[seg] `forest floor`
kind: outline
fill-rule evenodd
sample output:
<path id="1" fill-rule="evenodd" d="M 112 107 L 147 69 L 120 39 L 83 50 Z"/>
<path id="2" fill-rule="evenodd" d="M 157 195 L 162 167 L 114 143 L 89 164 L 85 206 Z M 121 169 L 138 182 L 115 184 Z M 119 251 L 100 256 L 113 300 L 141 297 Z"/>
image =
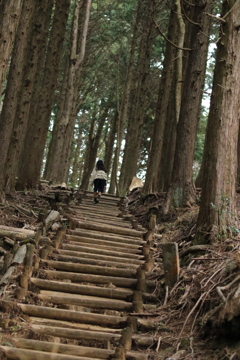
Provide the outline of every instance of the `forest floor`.
<path id="1" fill-rule="evenodd" d="M 193 246 L 193 242 L 198 211 L 198 205 L 191 207 L 177 210 L 167 217 L 158 216 L 156 232 L 153 242 L 153 248 L 156 264 L 151 277 L 158 282 L 154 292 L 159 302 L 156 310 L 149 311 L 149 317 L 159 324 L 155 335 L 157 341 L 155 345 L 155 359 L 162 360 L 188 360 L 192 359 L 231 360 L 240 359 L 240 300 L 239 296 L 240 282 L 240 230 L 228 238 L 202 247 Z M 39 213 L 46 211 L 54 207 L 55 197 L 48 196 L 49 189 L 43 188 L 37 191 L 7 195 L 5 203 L 0 205 L 0 225 L 36 230 L 39 225 Z M 148 209 L 154 206 L 160 209 L 164 201 L 164 194 L 154 194 L 144 197 L 139 190 L 135 190 L 128 197 L 128 208 L 135 216 L 140 224 L 147 228 L 148 224 Z M 162 244 L 166 242 L 176 242 L 178 246 L 180 259 L 180 271 L 179 280 L 172 289 L 166 288 L 164 281 L 164 272 L 162 262 Z M 10 240 L 3 236 L 0 240 L 0 272 L 3 267 L 4 254 L 13 248 Z M 69 193 L 60 190 L 60 199 L 58 194 L 58 201 L 69 201 Z M 16 321 L 11 324 L 15 331 L 21 331 Z M 6 326 L 6 317 L 1 318 L 0 328 Z M 237 194 L 238 211 L 240 212 L 240 195 Z M 8 313 L 14 312 L 16 308 L 8 309 Z M 34 295 L 30 302 L 34 304 Z M 14 281 L 10 286 L 14 288 Z"/>

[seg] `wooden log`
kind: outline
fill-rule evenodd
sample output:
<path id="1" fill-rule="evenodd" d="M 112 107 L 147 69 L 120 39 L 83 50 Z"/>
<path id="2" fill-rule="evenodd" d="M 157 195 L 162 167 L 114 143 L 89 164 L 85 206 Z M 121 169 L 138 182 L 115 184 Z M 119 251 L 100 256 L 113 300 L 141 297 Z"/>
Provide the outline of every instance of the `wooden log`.
<path id="1" fill-rule="evenodd" d="M 93 248 L 89 246 L 80 246 L 80 245 L 76 243 L 71 243 L 73 244 L 62 244 L 62 248 L 68 250 L 80 251 L 89 253 L 94 254 L 110 255 L 113 256 L 129 258 L 134 259 L 139 259 L 140 255 L 141 255 L 141 251 L 137 251 L 137 253 L 130 253 L 117 251 L 116 248 L 113 252 L 113 250 L 102 249 L 98 248 Z"/>
<path id="2" fill-rule="evenodd" d="M 48 265 L 55 269 L 76 272 L 95 274 L 102 275 L 106 275 L 120 277 L 135 277 L 136 273 L 136 270 L 132 269 L 121 269 L 108 267 L 80 264 L 68 263 L 50 260 L 47 260 Z"/>
<path id="3" fill-rule="evenodd" d="M 118 247 L 116 248 L 122 247 L 124 248 L 137 250 L 142 248 L 142 246 L 138 244 L 130 244 L 118 241 L 110 240 L 104 240 L 91 238 L 74 235 L 67 235 L 67 240 L 72 241 L 83 243 L 88 243 L 98 245 L 102 245 L 114 247 Z"/>
<path id="4" fill-rule="evenodd" d="M 35 234 L 35 232 L 31 230 L 19 228 L 11 227 L 0 225 L 0 236 L 5 236 L 9 237 L 13 239 L 23 240 L 31 238 L 34 238 Z"/>
<path id="5" fill-rule="evenodd" d="M 76 256 L 71 256 L 59 254 L 58 257 L 58 259 L 59 261 L 76 263 L 82 264 L 86 264 L 100 266 L 108 266 L 118 268 L 127 268 L 125 267 L 132 268 L 137 268 L 140 266 L 136 264 L 130 264 L 119 262 L 110 261 L 106 259 L 107 260 L 102 260 L 91 258 L 84 258 Z"/>
<path id="6" fill-rule="evenodd" d="M 115 300 L 105 299 L 94 297 L 76 294 L 71 294 L 60 292 L 54 292 L 45 290 L 41 290 L 37 296 L 41 299 L 51 303 L 60 305 L 65 304 L 81 306 L 97 309 L 125 310 L 132 310 L 132 303 L 127 302 L 122 300 Z"/>
<path id="7" fill-rule="evenodd" d="M 104 224 L 108 226 L 113 224 L 113 222 L 115 226 L 122 228 L 127 228 L 131 229 L 129 223 L 124 223 L 120 218 L 116 218 L 116 216 L 107 217 L 103 216 L 98 216 L 98 222 L 101 222 L 101 225 L 105 225 Z M 85 221 L 86 217 L 88 218 L 89 216 L 89 214 L 84 213 L 82 214 L 74 215 L 75 220 L 78 221 Z M 95 214 L 93 213 L 92 212 L 93 218 L 94 218 Z M 87 221 L 93 223 L 94 223 L 94 220 L 92 221 Z"/>
<path id="8" fill-rule="evenodd" d="M 100 231 L 110 233 L 120 234 L 130 236 L 137 237 L 141 237 L 142 233 L 143 234 L 141 231 L 137 231 L 132 229 L 126 229 L 113 226 L 103 226 L 99 224 L 94 223 L 82 222 L 79 221 L 78 223 L 78 227 L 81 228 L 87 229 Z"/>
<path id="9" fill-rule="evenodd" d="M 30 305 L 19 303 L 18 305 L 24 313 L 30 316 L 42 317 L 46 318 L 55 319 L 66 321 L 78 322 L 83 323 L 90 324 L 107 325 L 118 326 L 126 324 L 127 318 L 123 316 L 124 317 L 110 315 L 106 315 L 94 313 L 90 313 L 75 311 L 53 308 L 44 307 L 42 306 Z"/>
<path id="10" fill-rule="evenodd" d="M 90 347 L 80 346 L 56 343 L 51 342 L 34 340 L 18 338 L 11 338 L 11 342 L 14 346 L 14 347 L 33 350 L 43 351 L 53 353 L 65 354 L 70 355 L 81 356 L 85 356 L 90 357 L 95 359 L 96 358 L 107 359 L 110 355 L 114 353 L 114 350 L 107 350 L 99 348 L 94 348 Z"/>
<path id="11" fill-rule="evenodd" d="M 116 340 L 120 340 L 121 336 L 120 334 L 102 332 L 74 329 L 62 328 L 46 326 L 38 325 L 31 325 L 31 328 L 36 332 L 46 335 L 63 338 L 66 339 L 78 339 L 76 340 L 83 339 L 94 340 L 98 339 L 99 341 L 110 340 L 108 341 Z"/>
<path id="12" fill-rule="evenodd" d="M 133 288 L 135 287 L 137 283 L 137 279 L 120 277 L 105 276 L 103 275 L 84 274 L 72 272 L 58 271 L 57 272 L 52 270 L 45 270 L 45 273 L 53 279 L 66 280 L 70 280 L 74 282 L 86 282 L 96 284 L 107 284 L 105 285 L 111 284 L 115 285 L 119 287 L 128 288 Z M 150 289 L 155 288 L 157 284 L 155 280 L 150 280 L 146 279 L 146 284 L 148 289 Z M 146 273 L 146 276 L 150 276 L 152 274 L 150 273 Z"/>
<path id="13" fill-rule="evenodd" d="M 110 245 L 94 244 L 94 241 L 92 245 L 96 245 L 96 248 L 100 249 L 100 250 L 120 252 L 126 254 L 124 253 L 137 254 L 142 254 L 142 251 L 141 246 L 138 248 L 129 248 L 125 246 L 120 246 L 122 245 L 112 247 L 110 243 L 108 244 Z M 78 246 L 91 247 L 92 249 L 91 243 L 83 243 L 85 242 L 80 243 L 79 241 L 70 240 L 70 244 L 74 244 Z"/>
<path id="14" fill-rule="evenodd" d="M 140 244 L 140 245 L 144 243 L 143 239 L 139 238 L 139 239 L 129 237 L 121 236 L 113 234 L 108 234 L 100 233 L 97 231 L 87 231 L 83 229 L 78 229 L 74 230 L 68 230 L 68 233 L 71 234 L 78 236 L 85 237 L 89 237 L 97 239 L 106 240 L 113 241 L 111 240 L 128 244 Z"/>
<path id="15" fill-rule="evenodd" d="M 72 322 L 59 320 L 49 319 L 34 317 L 29 317 L 30 322 L 33 324 L 43 325 L 48 326 L 53 326 L 66 328 L 79 329 L 87 330 L 96 331 L 108 332 L 121 333 L 122 329 L 116 328 L 118 329 L 115 329 L 98 325 L 87 324 L 81 323 Z"/>
<path id="16" fill-rule="evenodd" d="M 56 279 L 63 280 L 68 279 L 74 282 L 84 282 L 98 284 L 112 284 L 119 287 L 131 288 L 135 286 L 137 282 L 137 280 L 136 279 L 120 277 L 106 276 L 102 275 L 84 274 L 69 272 L 56 271 L 48 270 L 44 270 L 47 275 L 52 277 Z M 151 284 L 152 282 L 154 287 L 155 286 L 155 282 L 154 281 L 150 281 Z"/>
<path id="17" fill-rule="evenodd" d="M 58 249 L 58 253 L 62 255 L 75 256 L 83 258 L 90 258 L 94 257 L 94 259 L 105 260 L 109 260 L 109 261 L 125 263 L 130 264 L 135 264 L 139 266 L 144 263 L 144 261 L 140 259 L 140 256 L 139 257 L 139 259 L 133 259 L 122 257 L 109 256 L 105 255 L 97 254 L 92 254 L 81 252 L 68 250 L 64 250 L 60 249 L 59 251 Z"/>
<path id="18" fill-rule="evenodd" d="M 44 351 L 43 352 L 39 351 L 24 349 L 15 348 L 3 346 L 0 346 L 0 348 L 5 354 L 8 358 L 8 359 L 19 360 L 34 360 L 32 359 L 39 360 L 90 360 L 90 359 L 86 357 L 82 357 L 64 354 L 60 354 L 48 353 Z M 100 358 L 97 359 L 100 360 Z"/>
<path id="19" fill-rule="evenodd" d="M 120 290 L 113 288 L 102 287 L 83 285 L 74 284 L 61 282 L 57 281 L 45 280 L 37 278 L 30 278 L 31 282 L 42 289 L 50 290 L 55 291 L 63 291 L 69 293 L 73 293 L 78 294 L 95 296 L 111 298 L 120 299 L 125 299 L 133 295 L 133 290 Z"/>

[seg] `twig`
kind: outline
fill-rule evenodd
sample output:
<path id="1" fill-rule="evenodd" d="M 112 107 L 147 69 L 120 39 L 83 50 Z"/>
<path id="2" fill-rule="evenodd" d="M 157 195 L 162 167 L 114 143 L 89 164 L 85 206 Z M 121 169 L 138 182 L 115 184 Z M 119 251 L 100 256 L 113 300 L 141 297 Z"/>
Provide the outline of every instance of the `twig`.
<path id="1" fill-rule="evenodd" d="M 168 295 L 168 286 L 166 286 L 166 292 L 164 302 L 163 306 L 164 305 L 168 304 L 167 303 Z"/>
<path id="2" fill-rule="evenodd" d="M 216 271 L 216 272 L 211 275 L 211 276 L 203 286 L 204 287 L 206 287 L 208 283 L 212 280 L 213 276 L 214 278 L 216 274 L 217 275 L 220 271 L 221 272 L 223 267 L 222 267 L 220 268 Z"/>
<path id="3" fill-rule="evenodd" d="M 157 347 L 156 348 L 156 352 L 158 352 L 160 347 L 162 337 L 160 336 L 158 340 Z"/>
<path id="4" fill-rule="evenodd" d="M 209 13 L 205 12 L 204 13 L 208 16 L 214 18 L 219 21 L 223 21 L 221 22 L 226 23 L 226 19 L 225 21 L 224 18 L 219 17 Z"/>
<path id="5" fill-rule="evenodd" d="M 176 48 L 182 50 L 190 51 L 193 50 L 189 48 L 185 48 L 179 47 L 179 46 L 175 44 L 171 41 L 163 34 L 155 20 L 153 18 L 153 21 L 161 36 L 169 43 Z"/>
<path id="6" fill-rule="evenodd" d="M 224 286 L 219 287 L 221 286 L 216 287 L 216 289 L 218 293 L 222 300 L 223 300 L 226 304 L 227 300 L 223 294 L 222 291 L 227 290 L 235 283 L 240 280 L 240 275 L 238 275 L 232 282 Z"/>
<path id="7" fill-rule="evenodd" d="M 198 300 L 194 306 L 191 310 L 186 318 L 182 328 L 178 337 L 176 343 L 178 343 L 181 336 L 185 327 L 187 322 L 194 311 L 202 299 L 206 294 L 207 293 L 203 293 L 203 295 L 202 293 Z"/>

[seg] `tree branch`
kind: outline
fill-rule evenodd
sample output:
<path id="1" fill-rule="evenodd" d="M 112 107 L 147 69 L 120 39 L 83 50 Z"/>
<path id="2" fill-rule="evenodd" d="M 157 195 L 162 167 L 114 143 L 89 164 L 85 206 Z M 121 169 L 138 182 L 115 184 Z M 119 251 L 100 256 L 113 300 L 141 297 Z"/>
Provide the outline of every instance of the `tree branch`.
<path id="1" fill-rule="evenodd" d="M 169 43 L 176 48 L 182 50 L 186 51 L 190 51 L 193 49 L 187 48 L 182 48 L 178 46 L 172 42 L 163 34 L 155 20 L 153 18 L 153 21 L 155 25 L 158 30 L 160 35 Z"/>

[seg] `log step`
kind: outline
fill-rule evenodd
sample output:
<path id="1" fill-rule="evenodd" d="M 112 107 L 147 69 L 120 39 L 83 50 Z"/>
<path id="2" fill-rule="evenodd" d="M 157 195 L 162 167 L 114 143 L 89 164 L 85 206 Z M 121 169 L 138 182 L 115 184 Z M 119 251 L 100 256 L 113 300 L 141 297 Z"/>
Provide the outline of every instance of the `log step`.
<path id="1" fill-rule="evenodd" d="M 105 299 L 101 298 L 76 294 L 72 294 L 61 292 L 56 292 L 45 290 L 41 290 L 37 296 L 41 299 L 50 303 L 61 305 L 67 305 L 65 304 L 80 306 L 97 309 L 108 309 L 122 311 L 122 310 L 127 311 L 131 311 L 133 307 L 132 303 L 121 300 L 112 300 L 104 298 Z"/>
<path id="2" fill-rule="evenodd" d="M 77 229 L 75 230 L 68 230 L 68 234 L 72 234 L 77 236 L 86 237 L 90 237 L 92 238 L 105 240 L 114 241 L 120 242 L 128 244 L 138 244 L 142 245 L 146 242 L 141 239 L 138 239 L 129 237 L 119 236 L 112 234 L 107 234 L 100 233 L 97 231 L 87 231 L 83 229 Z"/>
<path id="3" fill-rule="evenodd" d="M 138 250 L 142 248 L 142 246 L 138 244 L 134 245 L 136 244 L 125 243 L 114 241 L 113 239 L 109 240 L 105 240 L 95 239 L 93 236 L 92 238 L 79 236 L 75 235 L 67 235 L 66 238 L 67 240 L 77 242 L 84 243 L 88 243 L 96 245 L 104 245 L 114 247 L 120 247 L 130 249 Z"/>
<path id="4" fill-rule="evenodd" d="M 14 339 L 13 337 L 12 344 L 16 347 L 25 349 L 42 351 L 46 352 L 62 354 L 66 354 L 76 356 L 83 356 L 93 358 L 107 359 L 111 355 L 114 353 L 114 350 L 110 350 L 98 348 L 86 347 L 82 346 L 70 345 L 63 344 L 50 342 L 25 339 L 18 338 L 20 339 Z"/>
<path id="5" fill-rule="evenodd" d="M 120 290 L 113 288 L 101 287 L 85 285 L 81 285 L 64 282 L 55 281 L 49 280 L 45 280 L 33 277 L 29 280 L 37 286 L 42 289 L 56 291 L 79 294 L 84 295 L 89 295 L 117 299 L 125 299 L 130 297 L 134 294 L 132 290 Z"/>
<path id="6" fill-rule="evenodd" d="M 31 327 L 35 332 L 46 335 L 63 338 L 75 339 L 79 340 L 80 339 L 93 340 L 106 341 L 119 341 L 121 338 L 121 334 L 95 331 L 84 330 L 64 328 L 32 324 Z M 143 337 L 139 335 L 134 334 L 132 337 L 133 341 L 137 342 L 141 342 L 142 338 L 142 343 L 144 342 L 146 346 L 151 346 L 154 342 L 154 338 L 151 336 L 147 337 Z"/>
<path id="7" fill-rule="evenodd" d="M 107 327 L 103 327 L 99 325 L 95 325 L 80 323 L 57 320 L 35 317 L 29 317 L 30 321 L 32 324 L 39 325 L 49 326 L 67 328 L 78 329 L 96 331 L 119 333 L 123 332 L 121 328 L 115 328 L 117 329 Z"/>
<path id="8" fill-rule="evenodd" d="M 61 248 L 63 249 L 72 250 L 76 249 L 76 251 L 82 251 L 94 254 L 110 255 L 128 258 L 137 259 L 141 258 L 142 254 L 141 251 L 138 251 L 134 253 L 128 252 L 117 251 L 116 247 L 113 251 L 110 247 L 110 249 L 102 248 L 99 247 L 94 249 L 94 248 L 91 247 L 83 244 L 84 245 L 79 245 L 79 243 L 73 242 L 69 244 L 62 244 Z"/>
<path id="9" fill-rule="evenodd" d="M 94 253 L 91 259 L 89 258 L 83 258 L 79 256 L 72 256 L 61 254 L 61 252 L 59 252 L 58 259 L 59 261 L 76 263 L 93 265 L 100 266 L 112 266 L 118 268 L 126 268 L 127 264 L 125 263 L 111 261 L 105 260 L 94 259 Z M 128 267 L 129 268 L 137 268 L 141 265 L 132 264 L 129 264 Z"/>
<path id="10" fill-rule="evenodd" d="M 114 354 L 114 350 L 110 350 L 99 348 L 86 347 L 84 346 L 69 345 L 57 343 L 42 341 L 26 339 L 18 338 L 20 339 L 13 338 L 11 341 L 15 348 L 1 347 L 2 350 L 7 354 L 10 359 L 23 359 L 30 360 L 35 359 L 40 360 L 49 359 L 54 360 L 54 357 L 47 357 L 49 354 L 47 353 L 60 355 L 64 354 L 65 357 L 55 357 L 56 360 L 60 359 L 69 360 L 75 360 L 77 355 L 77 359 L 81 360 L 88 359 L 109 359 L 109 355 L 110 356 Z M 132 351 L 126 351 L 127 358 L 139 360 L 147 360 L 148 356 L 144 354 Z M 42 354 L 36 354 L 40 352 L 45 352 Z M 11 349 L 15 350 L 12 352 L 9 350 Z M 37 357 L 45 355 L 45 357 Z M 11 358 L 10 356 L 16 356 Z M 69 358 L 66 356 L 71 356 Z M 15 357 L 19 355 L 19 357 Z M 29 351 L 22 351 L 27 350 Z"/>
<path id="11" fill-rule="evenodd" d="M 4 352 L 8 359 L 19 360 L 34 360 L 32 359 L 39 360 L 87 360 L 91 359 L 92 360 L 92 358 L 86 357 L 82 357 L 64 354 L 50 353 L 43 351 L 38 351 L 26 349 L 14 348 L 10 347 L 0 346 L 0 349 Z M 95 360 L 102 360 L 99 358 L 95 358 Z"/>
<path id="12" fill-rule="evenodd" d="M 79 323 L 91 324 L 95 324 L 103 326 L 117 326 L 126 325 L 127 317 L 123 317 L 110 315 L 107 315 L 92 313 L 68 310 L 56 308 L 51 308 L 43 306 L 39 306 L 24 304 L 18 304 L 18 305 L 24 313 L 30 316 L 40 317 L 45 318 L 58 320 L 69 321 Z"/>
<path id="13" fill-rule="evenodd" d="M 49 270 L 45 270 L 46 275 L 51 277 L 55 279 L 64 280 L 70 280 L 74 282 L 85 282 L 95 284 L 112 284 L 119 287 L 131 288 L 136 286 L 137 280 L 135 279 L 130 278 L 118 277 L 99 275 L 78 273 L 73 272 L 57 271 Z M 151 281 L 150 285 L 153 287 L 155 286 L 155 282 Z"/>
<path id="14" fill-rule="evenodd" d="M 51 260 L 44 260 L 45 264 L 47 262 L 49 266 L 53 268 L 58 270 L 62 270 L 74 272 L 85 273 L 101 275 L 107 275 L 111 276 L 122 277 L 131 278 L 136 276 L 136 270 L 134 269 L 122 269 L 109 267 L 99 266 L 81 264 L 77 264 L 57 261 Z"/>
<path id="15" fill-rule="evenodd" d="M 132 229 L 126 229 L 113 226 L 104 226 L 99 224 L 87 222 L 78 222 L 78 227 L 80 228 L 94 230 L 111 233 L 120 234 L 140 238 L 143 233 L 143 232 Z"/>
<path id="16" fill-rule="evenodd" d="M 104 260 L 108 261 L 119 262 L 123 264 L 126 263 L 129 265 L 130 264 L 134 264 L 139 266 L 144 263 L 144 260 L 139 259 L 129 259 L 131 258 L 126 259 L 125 257 L 120 257 L 112 256 L 97 254 L 91 254 L 77 251 L 73 251 L 69 250 L 58 249 L 58 253 L 62 255 L 75 256 L 83 258 L 88 258 L 92 259 L 92 258 L 100 260 Z"/>

